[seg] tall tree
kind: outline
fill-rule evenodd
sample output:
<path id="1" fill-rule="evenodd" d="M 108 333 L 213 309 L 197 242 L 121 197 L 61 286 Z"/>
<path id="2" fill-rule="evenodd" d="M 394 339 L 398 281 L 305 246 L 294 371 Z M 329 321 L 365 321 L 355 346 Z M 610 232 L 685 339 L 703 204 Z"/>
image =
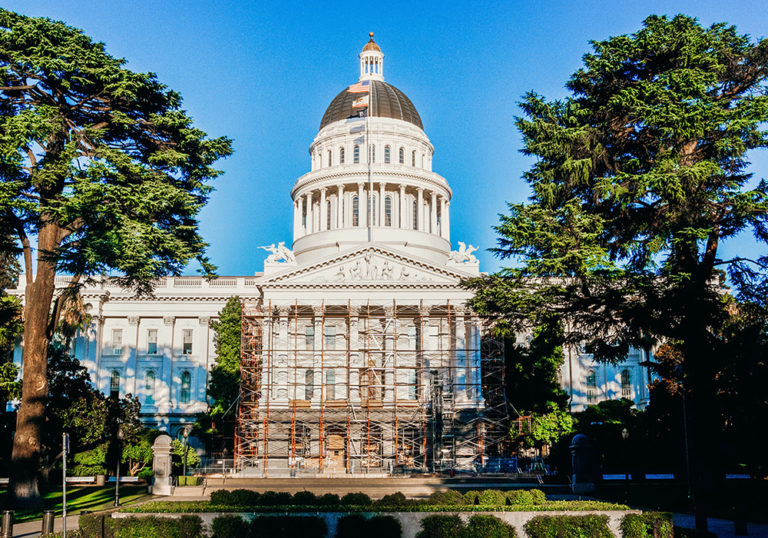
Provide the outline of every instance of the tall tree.
<path id="1" fill-rule="evenodd" d="M 161 84 L 153 73 L 135 73 L 125 68 L 125 61 L 108 55 L 103 44 L 94 42 L 79 30 L 45 18 L 31 18 L 0 9 L 0 218 L 16 235 L 17 245 L 22 249 L 25 278 L 23 386 L 13 450 L 14 471 L 10 491 L 21 505 L 39 502 L 36 476 L 41 446 L 41 434 L 47 393 L 46 352 L 60 310 L 55 308 L 53 323 L 49 318 L 55 294 L 56 270 L 74 275 L 72 287 L 81 285 L 94 275 L 112 273 L 119 283 L 149 294 L 154 280 L 164 274 L 179 274 L 189 261 L 197 259 L 206 274 L 213 269 L 204 254 L 206 245 L 198 233 L 197 215 L 211 193 L 207 181 L 221 173 L 211 167 L 216 160 L 231 153 L 231 142 L 225 138 L 208 139 L 181 108 L 180 95 Z"/>
<path id="2" fill-rule="evenodd" d="M 748 230 L 761 243 L 768 242 L 766 181 L 750 182 L 746 153 L 768 145 L 765 123 L 768 119 L 768 40 L 753 41 L 724 23 L 703 28 L 695 19 L 681 15 L 671 18 L 650 16 L 638 32 L 592 43 L 593 52 L 584 56 L 584 64 L 566 84 L 572 95 L 556 102 L 529 92 L 521 104 L 525 116 L 516 121 L 524 140 L 524 152 L 537 160 L 524 176 L 534 191 L 528 204 L 510 204 L 498 227 L 500 257 L 519 259 L 519 265 L 471 284 L 478 292 L 473 306 L 480 312 L 498 317 L 500 328 L 510 330 L 537 324 L 542 317 L 556 315 L 565 321 L 566 341 L 583 343 L 598 359 L 615 360 L 625 355 L 630 345 L 645 346 L 656 340 L 680 341 L 693 450 L 697 496 L 697 525 L 705 528 L 704 509 L 714 481 L 706 432 L 716 419 L 707 404 L 712 401 L 714 373 L 725 359 L 716 352 L 717 331 L 727 316 L 720 271 L 725 269 L 739 297 L 763 303 L 768 295 L 768 257 L 722 259 L 722 242 Z"/>

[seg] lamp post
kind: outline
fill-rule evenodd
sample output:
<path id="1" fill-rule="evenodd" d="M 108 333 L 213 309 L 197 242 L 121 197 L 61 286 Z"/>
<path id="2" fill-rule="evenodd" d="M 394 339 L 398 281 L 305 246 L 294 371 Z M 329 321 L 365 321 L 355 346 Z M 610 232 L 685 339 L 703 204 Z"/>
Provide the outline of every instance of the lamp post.
<path id="1" fill-rule="evenodd" d="M 186 477 L 187 468 L 187 456 L 188 446 L 189 428 L 185 427 L 183 430 L 184 443 L 183 456 L 183 476 Z M 186 486 L 186 478 L 184 480 Z"/>
<path id="2" fill-rule="evenodd" d="M 120 471 L 121 453 L 122 443 L 124 436 L 123 432 L 119 424 L 118 426 L 117 437 L 117 447 L 116 478 L 115 493 L 114 506 L 119 508 L 119 493 Z"/>
<path id="3" fill-rule="evenodd" d="M 623 441 L 623 448 L 624 470 L 625 477 L 624 484 L 624 500 L 626 504 L 628 497 L 629 480 L 631 476 L 628 470 L 629 459 L 630 460 L 628 451 L 629 447 L 629 433 L 628 429 L 624 427 L 621 432 L 621 437 Z"/>

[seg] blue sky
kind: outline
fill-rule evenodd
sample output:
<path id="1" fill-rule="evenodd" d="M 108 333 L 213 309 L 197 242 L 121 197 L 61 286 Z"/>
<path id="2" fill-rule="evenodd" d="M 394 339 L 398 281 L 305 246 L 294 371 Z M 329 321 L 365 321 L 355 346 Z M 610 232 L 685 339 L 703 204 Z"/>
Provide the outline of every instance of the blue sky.
<path id="1" fill-rule="evenodd" d="M 372 30 L 385 55 L 385 79 L 407 93 L 419 111 L 427 133 L 435 147 L 434 170 L 446 178 L 454 191 L 451 216 L 452 238 L 488 248 L 496 244 L 492 227 L 508 201 L 523 201 L 529 193 L 520 177 L 531 163 L 519 153 L 522 144 L 513 124 L 520 96 L 532 89 L 552 99 L 565 96 L 564 83 L 579 66 L 583 54 L 589 50 L 589 41 L 636 31 L 648 14 L 689 14 L 707 25 L 725 20 L 754 37 L 763 37 L 768 27 L 768 6 L 764 0 L 632 1 L 574 0 L 486 2 L 277 2 L 170 0 L 97 1 L 89 0 L 5 0 L 4 7 L 27 15 L 51 17 L 82 29 L 94 39 L 105 42 L 111 55 L 126 58 L 132 70 L 156 72 L 162 82 L 183 94 L 184 107 L 210 136 L 226 135 L 234 139 L 235 154 L 219 164 L 226 173 L 215 181 L 216 191 L 201 216 L 201 227 L 212 259 L 222 275 L 247 274 L 262 270 L 265 253 L 256 246 L 291 240 L 293 215 L 289 191 L 297 178 L 309 169 L 308 150 L 327 105 L 340 90 L 358 79 L 358 54 Z M 750 154 L 755 177 L 768 177 L 768 151 Z M 756 249 L 747 237 L 726 243 L 723 255 Z M 500 264 L 490 253 L 480 250 L 481 270 L 495 271 Z"/>

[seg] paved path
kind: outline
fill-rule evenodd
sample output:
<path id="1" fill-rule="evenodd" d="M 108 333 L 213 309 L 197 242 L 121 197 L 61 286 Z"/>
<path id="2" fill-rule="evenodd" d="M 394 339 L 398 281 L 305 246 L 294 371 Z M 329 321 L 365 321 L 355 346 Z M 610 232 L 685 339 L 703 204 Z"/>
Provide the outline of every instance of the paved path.
<path id="1" fill-rule="evenodd" d="M 715 518 L 708 518 L 708 527 L 710 532 L 714 532 L 719 538 L 728 538 L 736 536 L 734 530 L 734 523 L 730 520 Z M 695 519 L 693 515 L 676 513 L 674 515 L 674 525 L 677 526 L 691 529 L 695 528 Z M 768 524 L 748 523 L 748 536 L 759 537 L 768 537 Z"/>
<path id="2" fill-rule="evenodd" d="M 42 520 L 37 520 L 35 521 L 28 521 L 14 524 L 14 538 L 18 538 L 39 537 L 42 529 Z M 79 515 L 67 516 L 67 530 L 73 530 L 78 528 L 78 521 Z M 54 532 L 62 532 L 62 523 L 63 521 L 61 517 L 56 517 L 54 527 Z"/>

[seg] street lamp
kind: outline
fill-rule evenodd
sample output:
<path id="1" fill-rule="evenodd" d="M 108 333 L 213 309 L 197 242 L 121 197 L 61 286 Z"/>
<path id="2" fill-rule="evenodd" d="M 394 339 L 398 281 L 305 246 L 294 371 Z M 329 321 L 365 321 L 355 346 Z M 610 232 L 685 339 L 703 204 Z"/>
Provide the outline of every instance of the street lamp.
<path id="1" fill-rule="evenodd" d="M 184 443 L 183 458 L 183 476 L 186 477 L 187 472 L 187 456 L 188 446 L 189 428 L 185 427 L 183 430 Z M 185 479 L 185 486 L 186 484 L 186 478 Z"/>
<path id="2" fill-rule="evenodd" d="M 119 493 L 120 471 L 120 466 L 122 451 L 122 442 L 124 438 L 124 434 L 119 424 L 118 426 L 117 437 L 117 453 L 116 474 L 115 497 L 114 502 L 114 506 L 117 507 L 119 506 Z"/>

